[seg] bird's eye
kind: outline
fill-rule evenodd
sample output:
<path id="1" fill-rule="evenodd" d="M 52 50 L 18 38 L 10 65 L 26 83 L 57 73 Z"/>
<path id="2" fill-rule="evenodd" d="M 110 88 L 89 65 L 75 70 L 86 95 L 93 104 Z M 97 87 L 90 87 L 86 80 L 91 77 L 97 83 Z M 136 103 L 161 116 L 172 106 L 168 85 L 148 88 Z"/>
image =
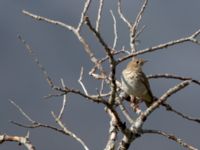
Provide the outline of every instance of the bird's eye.
<path id="1" fill-rule="evenodd" d="M 139 61 L 136 61 L 137 64 L 139 64 Z"/>

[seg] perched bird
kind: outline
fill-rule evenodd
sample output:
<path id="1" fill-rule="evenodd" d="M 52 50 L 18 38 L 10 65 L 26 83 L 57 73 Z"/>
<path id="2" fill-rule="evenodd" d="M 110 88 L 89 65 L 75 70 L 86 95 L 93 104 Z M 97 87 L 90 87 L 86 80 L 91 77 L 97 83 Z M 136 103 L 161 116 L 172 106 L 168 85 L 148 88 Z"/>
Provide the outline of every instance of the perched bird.
<path id="1" fill-rule="evenodd" d="M 134 58 L 131 62 L 129 62 L 127 66 L 122 72 L 121 82 L 122 86 L 122 90 L 131 97 L 131 99 L 136 106 L 139 100 L 143 100 L 148 108 L 153 102 L 154 100 L 154 98 L 150 88 L 150 85 L 146 76 L 143 72 L 142 69 L 142 67 L 146 61 L 142 59 L 138 58 Z"/>

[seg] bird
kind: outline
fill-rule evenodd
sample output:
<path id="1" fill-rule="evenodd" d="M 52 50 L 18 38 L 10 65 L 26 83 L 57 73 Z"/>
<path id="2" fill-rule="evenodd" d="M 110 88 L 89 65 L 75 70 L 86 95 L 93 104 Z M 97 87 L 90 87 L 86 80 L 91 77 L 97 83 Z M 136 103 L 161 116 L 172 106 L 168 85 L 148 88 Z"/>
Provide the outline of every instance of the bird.
<path id="1" fill-rule="evenodd" d="M 149 82 L 145 74 L 142 69 L 142 67 L 147 61 L 143 59 L 134 57 L 127 65 L 125 69 L 122 71 L 121 82 L 121 89 L 127 94 L 131 97 L 131 101 L 135 104 L 135 109 L 137 112 L 137 107 L 140 100 L 144 101 L 147 107 L 151 106 L 151 105 L 155 100 L 155 99 L 152 93 Z"/>

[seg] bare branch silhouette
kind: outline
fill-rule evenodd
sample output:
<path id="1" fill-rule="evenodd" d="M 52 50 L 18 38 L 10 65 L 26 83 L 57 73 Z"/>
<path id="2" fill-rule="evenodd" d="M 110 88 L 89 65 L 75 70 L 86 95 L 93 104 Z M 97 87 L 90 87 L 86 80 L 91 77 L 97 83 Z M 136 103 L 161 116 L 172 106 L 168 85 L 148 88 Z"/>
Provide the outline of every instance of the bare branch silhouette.
<path id="1" fill-rule="evenodd" d="M 125 56 L 119 59 L 117 63 L 119 63 L 128 59 L 134 56 L 136 56 L 147 53 L 152 52 L 159 50 L 161 50 L 165 48 L 167 48 L 171 46 L 172 46 L 186 42 L 191 42 L 197 44 L 199 44 L 199 41 L 196 39 L 195 39 L 200 33 L 200 29 L 198 29 L 198 30 L 191 34 L 191 35 L 175 40 L 162 44 L 159 44 L 159 45 L 148 48 L 141 50 L 138 51 L 130 54 L 130 55 Z"/>
<path id="2" fill-rule="evenodd" d="M 59 125 L 62 129 L 62 130 L 59 129 L 55 127 L 49 125 L 45 125 L 37 122 L 33 120 L 24 112 L 22 108 L 12 101 L 11 102 L 20 112 L 32 125 L 25 125 L 18 123 L 14 121 L 10 121 L 14 124 L 18 126 L 24 127 L 27 128 L 35 128 L 42 127 L 52 129 L 59 132 L 64 133 L 64 134 L 69 136 L 73 138 L 77 141 L 83 146 L 85 150 L 89 150 L 89 149 L 86 145 L 83 140 L 79 138 L 76 134 L 72 132 L 68 129 L 66 127 L 62 122 L 60 119 L 62 115 L 63 112 L 61 111 L 60 115 L 57 118 L 53 112 L 52 111 L 52 116 L 53 116 L 55 120 Z M 29 138 L 19 137 L 15 137 L 17 138 L 12 140 L 15 141 L 17 141 L 24 144 L 29 150 L 34 150 L 34 147 L 31 145 L 29 140 L 27 139 Z M 3 138 L 2 137 L 2 142 L 7 140 Z M 12 138 L 11 136 L 10 138 Z"/>
<path id="3" fill-rule="evenodd" d="M 181 139 L 175 136 L 176 135 L 169 134 L 165 132 L 157 130 L 145 130 L 145 129 L 141 132 L 144 134 L 156 134 L 161 135 L 173 141 L 174 141 L 180 145 L 190 150 L 198 150 L 198 149 L 186 143 Z"/>

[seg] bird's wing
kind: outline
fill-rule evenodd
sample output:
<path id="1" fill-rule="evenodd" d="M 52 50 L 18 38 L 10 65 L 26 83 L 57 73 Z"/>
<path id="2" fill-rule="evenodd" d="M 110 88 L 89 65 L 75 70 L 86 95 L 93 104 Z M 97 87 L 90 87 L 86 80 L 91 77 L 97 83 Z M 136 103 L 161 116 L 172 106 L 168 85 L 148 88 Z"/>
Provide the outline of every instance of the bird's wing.
<path id="1" fill-rule="evenodd" d="M 147 98 L 145 102 L 147 106 L 150 106 L 154 99 L 153 94 L 152 94 L 149 82 L 146 76 L 142 71 L 141 74 L 141 78 L 140 79 L 142 83 L 143 83 L 147 90 L 147 97 L 148 99 Z"/>

